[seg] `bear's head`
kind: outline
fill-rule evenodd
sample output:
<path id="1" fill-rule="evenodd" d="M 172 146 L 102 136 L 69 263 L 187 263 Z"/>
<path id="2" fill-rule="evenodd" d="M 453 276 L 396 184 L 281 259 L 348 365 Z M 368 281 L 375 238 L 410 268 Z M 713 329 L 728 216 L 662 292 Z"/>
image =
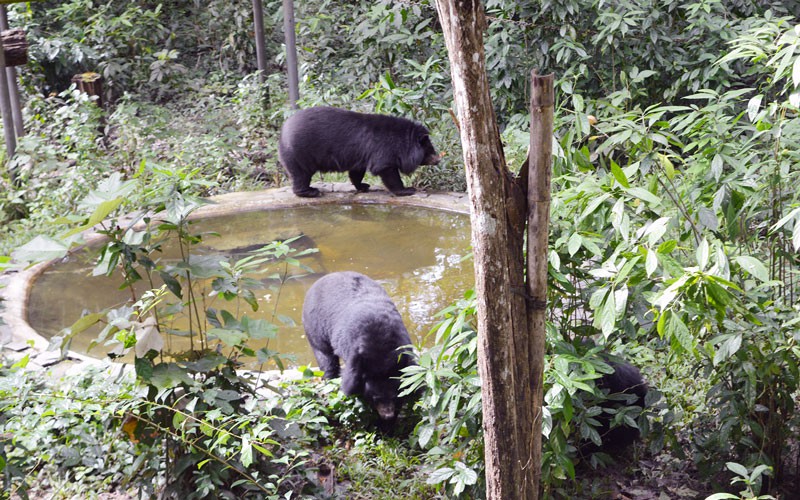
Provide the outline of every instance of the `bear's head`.
<path id="1" fill-rule="evenodd" d="M 398 397 L 399 387 L 399 381 L 395 378 L 374 378 L 365 381 L 363 395 L 368 404 L 378 412 L 379 418 L 383 421 L 392 421 L 397 418 L 400 406 Z"/>

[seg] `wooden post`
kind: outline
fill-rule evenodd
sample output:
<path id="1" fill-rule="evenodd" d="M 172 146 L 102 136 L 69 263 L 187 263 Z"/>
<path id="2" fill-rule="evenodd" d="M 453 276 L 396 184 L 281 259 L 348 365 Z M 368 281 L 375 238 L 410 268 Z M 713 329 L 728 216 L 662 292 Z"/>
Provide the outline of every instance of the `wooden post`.
<path id="1" fill-rule="evenodd" d="M 16 70 L 9 60 L 5 62 L 9 65 L 6 69 L 6 76 L 8 83 L 9 97 L 12 115 L 17 137 L 21 137 L 25 135 L 23 116 L 21 110 L 21 105 L 18 88 L 17 75 Z M 5 31 L 9 29 L 6 9 L 5 5 L 0 5 L 0 31 Z M 27 62 L 27 44 L 25 44 L 25 50 L 23 50 L 24 58 Z"/>
<path id="2" fill-rule="evenodd" d="M 293 0 L 283 0 L 284 23 L 286 54 L 286 59 L 288 75 L 288 85 L 289 101 L 291 108 L 296 109 L 299 96 L 299 86 L 298 67 L 296 47 L 294 12 Z"/>
<path id="3" fill-rule="evenodd" d="M 487 499 L 538 499 L 538 485 L 534 481 L 539 471 L 532 448 L 536 439 L 530 434 L 534 426 L 533 411 L 534 378 L 531 371 L 532 341 L 528 328 L 523 237 L 525 233 L 526 203 L 524 191 L 506 165 L 498 127 L 491 100 L 483 42 L 487 19 L 479 1 L 439 0 L 436 4 L 450 62 L 455 105 L 457 111 L 471 208 L 472 241 L 475 265 L 475 287 L 477 299 L 478 366 L 481 379 Z"/>
<path id="4" fill-rule="evenodd" d="M 94 101 L 100 108 L 103 108 L 103 102 L 102 77 L 100 74 L 93 72 L 86 72 L 72 77 L 71 81 L 76 84 L 78 89 L 90 96 L 95 96 L 98 98 Z"/>
<path id="5" fill-rule="evenodd" d="M 531 116 L 528 185 L 527 254 L 527 282 L 529 330 L 532 340 L 532 350 L 530 369 L 533 376 L 533 409 L 531 434 L 533 440 L 531 463 L 535 473 L 534 484 L 538 487 L 541 481 L 542 443 L 542 422 L 544 359 L 546 343 L 546 313 L 549 225 L 551 190 L 551 167 L 554 102 L 554 75 L 539 76 L 534 69 L 531 74 Z"/>
<path id="6" fill-rule="evenodd" d="M 2 116 L 7 154 L 8 159 L 14 156 L 16 148 L 16 139 L 11 105 L 10 101 L 8 80 L 3 74 L 0 78 L 0 113 Z M 6 68 L 4 50 L 2 38 L 0 36 L 0 66 L 4 74 Z"/>
<path id="7" fill-rule="evenodd" d="M 266 54 L 264 32 L 263 9 L 262 0 L 252 0 L 254 19 L 255 40 L 256 48 L 257 62 L 259 73 L 259 81 L 263 84 L 266 80 Z"/>

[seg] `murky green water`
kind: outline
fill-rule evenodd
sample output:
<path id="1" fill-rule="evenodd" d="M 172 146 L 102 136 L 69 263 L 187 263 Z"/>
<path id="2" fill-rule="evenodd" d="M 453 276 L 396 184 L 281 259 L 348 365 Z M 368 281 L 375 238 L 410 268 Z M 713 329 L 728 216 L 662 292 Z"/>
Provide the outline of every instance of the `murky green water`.
<path id="1" fill-rule="evenodd" d="M 265 288 L 256 293 L 261 307 L 254 314 L 244 302 L 237 304 L 206 296 L 205 305 L 270 321 L 279 326 L 276 338 L 249 344 L 256 349 L 266 346 L 283 354 L 294 354 L 298 364 L 315 363 L 304 336 L 301 320 L 302 303 L 306 291 L 322 274 L 347 270 L 362 272 L 382 284 L 395 302 L 414 341 L 421 342 L 437 320 L 435 314 L 461 296 L 473 283 L 472 259 L 462 260 L 470 252 L 469 216 L 428 209 L 382 205 L 327 205 L 255 212 L 203 220 L 192 225 L 193 232 L 216 232 L 219 236 L 206 236 L 200 248 L 192 251 L 205 255 L 232 255 L 241 259 L 248 250 L 278 240 L 304 234 L 298 245 L 316 247 L 320 252 L 303 258 L 302 262 L 313 270 L 310 274 L 297 268 L 288 271 L 297 278 L 282 284 L 264 275 L 259 276 Z M 50 267 L 34 284 L 29 301 L 29 323 L 44 336 L 53 337 L 83 314 L 121 305 L 131 298 L 131 292 L 118 290 L 119 278 L 91 277 L 93 262 L 84 254 Z M 71 346 L 72 350 L 84 353 L 100 331 L 96 328 L 76 337 Z M 188 339 L 171 334 L 166 340 L 174 352 L 188 349 Z M 90 350 L 89 355 L 103 357 L 108 349 L 98 345 Z M 166 248 L 163 259 L 173 258 L 178 254 L 175 248 Z M 178 318 L 172 328 L 185 329 L 186 319 Z M 295 326 L 283 324 L 278 318 L 289 319 Z"/>

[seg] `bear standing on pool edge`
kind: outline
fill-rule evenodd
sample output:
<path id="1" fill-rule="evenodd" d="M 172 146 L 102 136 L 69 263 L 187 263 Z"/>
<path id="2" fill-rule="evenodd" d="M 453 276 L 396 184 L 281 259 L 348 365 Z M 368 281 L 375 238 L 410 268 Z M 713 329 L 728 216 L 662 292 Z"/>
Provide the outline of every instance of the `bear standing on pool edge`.
<path id="1" fill-rule="evenodd" d="M 411 174 L 421 165 L 435 165 L 441 160 L 430 140 L 428 129 L 416 122 L 393 116 L 360 113 L 329 107 L 313 107 L 298 112 L 286 120 L 281 130 L 278 148 L 280 161 L 292 181 L 293 192 L 300 197 L 319 197 L 320 191 L 309 186 L 315 172 L 348 172 L 351 182 L 359 192 L 369 191 L 369 185 L 362 182 L 366 172 L 379 176 L 385 185 L 394 195 L 401 196 L 411 195 L 415 192 L 414 188 L 404 186 L 400 173 Z"/>
<path id="2" fill-rule="evenodd" d="M 305 297 L 302 315 L 306 335 L 325 378 L 337 378 L 340 374 L 339 358 L 344 361 L 345 367 L 342 376 L 342 391 L 348 395 L 362 395 L 377 412 L 382 421 L 391 422 L 397 417 L 399 410 L 399 378 L 401 369 L 414 363 L 409 345 L 411 341 L 400 315 L 391 299 L 380 285 L 365 275 L 354 272 L 338 272 L 324 276 L 312 285 Z"/>

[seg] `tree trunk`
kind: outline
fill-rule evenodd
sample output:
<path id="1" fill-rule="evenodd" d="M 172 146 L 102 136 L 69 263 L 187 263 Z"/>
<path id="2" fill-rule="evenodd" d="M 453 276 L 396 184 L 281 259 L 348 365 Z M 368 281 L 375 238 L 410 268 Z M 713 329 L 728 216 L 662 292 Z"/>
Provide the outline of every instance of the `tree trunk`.
<path id="1" fill-rule="evenodd" d="M 471 207 L 472 241 L 475 262 L 476 292 L 478 300 L 479 368 L 482 384 L 487 499 L 534 499 L 538 497 L 538 477 L 540 464 L 535 462 L 534 445 L 534 382 L 531 365 L 534 348 L 529 334 L 525 290 L 523 241 L 526 219 L 525 189 L 520 187 L 506 166 L 495 115 L 492 106 L 485 66 L 483 34 L 486 24 L 483 8 L 478 1 L 441 0 L 436 3 L 450 59 L 454 98 L 458 116 Z"/>

